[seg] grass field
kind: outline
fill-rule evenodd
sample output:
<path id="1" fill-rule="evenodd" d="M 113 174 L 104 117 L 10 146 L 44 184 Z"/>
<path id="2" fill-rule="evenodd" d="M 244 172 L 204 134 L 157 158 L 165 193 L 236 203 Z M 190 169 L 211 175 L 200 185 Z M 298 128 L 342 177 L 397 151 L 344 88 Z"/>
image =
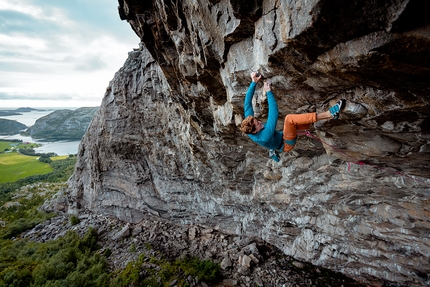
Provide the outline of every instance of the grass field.
<path id="1" fill-rule="evenodd" d="M 0 152 L 2 152 L 6 149 L 10 149 L 9 150 L 12 148 L 11 144 L 15 144 L 16 143 L 8 142 L 4 142 L 0 141 Z"/>
<path id="2" fill-rule="evenodd" d="M 64 156 L 59 156 L 51 157 L 52 162 L 53 161 L 56 161 L 65 159 L 69 157 L 68 155 L 62 155 Z"/>
<path id="3" fill-rule="evenodd" d="M 6 149 L 10 149 L 9 150 L 13 147 L 18 148 L 27 148 L 31 147 L 33 148 L 41 146 L 39 144 L 31 143 L 27 144 L 14 142 L 6 142 L 0 141 L 0 152 L 2 152 Z M 16 145 L 18 146 L 15 146 Z"/>
<path id="4" fill-rule="evenodd" d="M 26 156 L 13 152 L 14 153 L 0 154 L 0 183 L 9 182 L 14 182 L 20 179 L 25 178 L 32 175 L 45 174 L 50 172 L 53 170 L 48 163 L 43 163 L 38 161 L 36 156 Z"/>

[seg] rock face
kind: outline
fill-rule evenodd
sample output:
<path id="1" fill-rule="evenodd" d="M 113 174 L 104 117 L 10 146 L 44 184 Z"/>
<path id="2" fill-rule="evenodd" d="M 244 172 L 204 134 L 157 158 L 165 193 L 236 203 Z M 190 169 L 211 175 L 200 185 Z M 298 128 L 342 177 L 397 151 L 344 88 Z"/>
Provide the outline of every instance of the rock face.
<path id="1" fill-rule="evenodd" d="M 98 111 L 99 107 L 85 107 L 74 110 L 67 110 L 67 109 L 55 111 L 43 117 L 36 120 L 35 124 L 28 129 L 28 132 L 32 138 L 38 138 L 58 140 L 65 139 L 81 139 L 85 133 L 94 115 Z"/>
<path id="2" fill-rule="evenodd" d="M 149 262 L 151 257 L 160 260 L 174 260 L 184 256 L 202 258 L 218 263 L 221 268 L 221 275 L 224 280 L 215 286 L 222 287 L 245 286 L 270 286 L 274 287 L 317 286 L 336 287 L 341 286 L 360 287 L 364 286 L 340 274 L 304 263 L 284 255 L 274 247 L 256 238 L 221 233 L 211 228 L 202 228 L 198 226 L 174 225 L 162 219 L 149 216 L 137 224 L 124 223 L 116 219 L 98 214 L 82 213 L 78 219 L 79 223 L 72 225 L 67 215 L 63 214 L 37 225 L 21 237 L 34 241 L 44 242 L 62 237 L 69 231 L 74 231 L 83 237 L 90 226 L 98 231 L 98 244 L 103 247 L 99 252 L 103 254 L 108 251 L 111 255 L 106 259 L 111 271 L 115 271 L 125 268 L 129 262 L 138 260 L 141 255 L 146 257 L 140 269 L 147 272 L 153 270 L 160 275 L 160 267 Z M 189 287 L 203 287 L 208 285 L 199 278 L 187 276 L 186 280 Z M 181 286 L 173 281 L 169 286 Z"/>
<path id="3" fill-rule="evenodd" d="M 335 270 L 374 286 L 394 283 L 407 286 L 430 286 L 430 171 L 430 99 L 430 23 L 423 1 L 353 1 L 315 0 L 311 1 L 161 0 L 144 1 L 120 0 L 120 17 L 127 21 L 142 40 L 141 48 L 129 53 L 129 58 L 110 83 L 100 108 L 81 143 L 78 162 L 68 190 L 68 212 L 75 213 L 82 209 L 113 216 L 131 223 L 140 222 L 147 213 L 182 224 L 195 224 L 245 235 L 257 236 L 297 259 Z M 313 137 L 300 136 L 293 152 L 283 154 L 279 164 L 270 160 L 266 151 L 248 139 L 238 128 L 242 118 L 244 95 L 250 83 L 250 72 L 257 70 L 272 81 L 279 108 L 278 129 L 282 128 L 285 114 L 325 110 L 338 99 L 345 97 L 347 104 L 339 120 L 319 122 L 311 129 Z M 260 83 L 254 101 L 257 116 L 264 119 L 268 112 Z"/>

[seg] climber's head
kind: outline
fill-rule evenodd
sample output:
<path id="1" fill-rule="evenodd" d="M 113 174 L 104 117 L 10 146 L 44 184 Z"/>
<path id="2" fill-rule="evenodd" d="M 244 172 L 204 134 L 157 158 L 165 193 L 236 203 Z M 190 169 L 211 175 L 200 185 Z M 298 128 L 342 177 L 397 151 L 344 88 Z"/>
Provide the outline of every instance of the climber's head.
<path id="1" fill-rule="evenodd" d="M 241 131 L 247 134 L 253 134 L 257 133 L 264 128 L 264 126 L 261 121 L 257 120 L 254 116 L 249 116 L 243 120 L 240 127 Z"/>

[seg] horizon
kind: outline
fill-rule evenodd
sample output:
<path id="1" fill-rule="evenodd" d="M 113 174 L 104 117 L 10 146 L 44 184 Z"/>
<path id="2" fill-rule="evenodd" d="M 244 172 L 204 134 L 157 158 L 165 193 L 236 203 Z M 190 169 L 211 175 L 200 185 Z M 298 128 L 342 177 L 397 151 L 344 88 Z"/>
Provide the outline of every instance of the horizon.
<path id="1" fill-rule="evenodd" d="M 14 110 L 22 108 L 30 108 L 38 110 L 49 109 L 76 109 L 89 107 L 88 108 L 96 107 L 100 107 L 100 105 L 95 105 L 97 106 L 84 106 L 66 107 L 62 106 L 44 107 L 36 107 L 28 106 L 10 107 L 0 107 L 0 110 L 4 111 L 5 110 L 11 111 Z"/>
<path id="2" fill-rule="evenodd" d="M 84 107 L 93 107 L 100 106 L 102 101 L 102 97 L 99 101 L 58 101 L 36 100 L 26 100 L 24 105 L 22 104 L 23 100 L 6 100 L 0 99 L 0 110 L 22 108 L 26 107 L 38 109 L 45 108 L 62 108 L 64 107 L 69 108 L 73 107 L 77 108 Z"/>

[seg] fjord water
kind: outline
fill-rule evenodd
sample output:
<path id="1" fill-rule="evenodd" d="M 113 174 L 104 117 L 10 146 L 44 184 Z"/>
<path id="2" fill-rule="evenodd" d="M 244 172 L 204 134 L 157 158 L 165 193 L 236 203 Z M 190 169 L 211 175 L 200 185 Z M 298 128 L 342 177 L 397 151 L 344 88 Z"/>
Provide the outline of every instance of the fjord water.
<path id="1" fill-rule="evenodd" d="M 31 126 L 36 122 L 36 120 L 51 113 L 55 111 L 56 110 L 61 109 L 63 108 L 38 108 L 38 110 L 34 110 L 29 112 L 18 112 L 22 114 L 20 115 L 6 116 L 1 116 L 0 118 L 2 118 L 11 120 L 15 120 L 30 127 Z M 0 109 L 1 110 L 15 110 L 15 108 L 3 108 L 5 109 Z"/>
<path id="2" fill-rule="evenodd" d="M 77 154 L 80 140 L 73 140 L 69 141 L 65 140 L 58 141 L 38 139 L 33 139 L 28 136 L 22 136 L 19 134 L 14 135 L 0 136 L 1 139 L 19 139 L 25 142 L 32 142 L 37 143 L 43 146 L 34 149 L 38 152 L 46 153 L 53 152 L 59 155 Z M 20 111 L 21 115 L 8 116 L 1 116 L 0 118 L 3 118 L 11 120 L 15 120 L 28 126 L 28 127 L 33 126 L 36 120 L 51 113 L 56 110 L 64 109 L 68 109 L 73 110 L 77 108 L 36 108 L 38 109 L 33 111 L 27 112 L 21 112 Z M 16 108 L 4 108 L 0 110 L 13 110 Z"/>

